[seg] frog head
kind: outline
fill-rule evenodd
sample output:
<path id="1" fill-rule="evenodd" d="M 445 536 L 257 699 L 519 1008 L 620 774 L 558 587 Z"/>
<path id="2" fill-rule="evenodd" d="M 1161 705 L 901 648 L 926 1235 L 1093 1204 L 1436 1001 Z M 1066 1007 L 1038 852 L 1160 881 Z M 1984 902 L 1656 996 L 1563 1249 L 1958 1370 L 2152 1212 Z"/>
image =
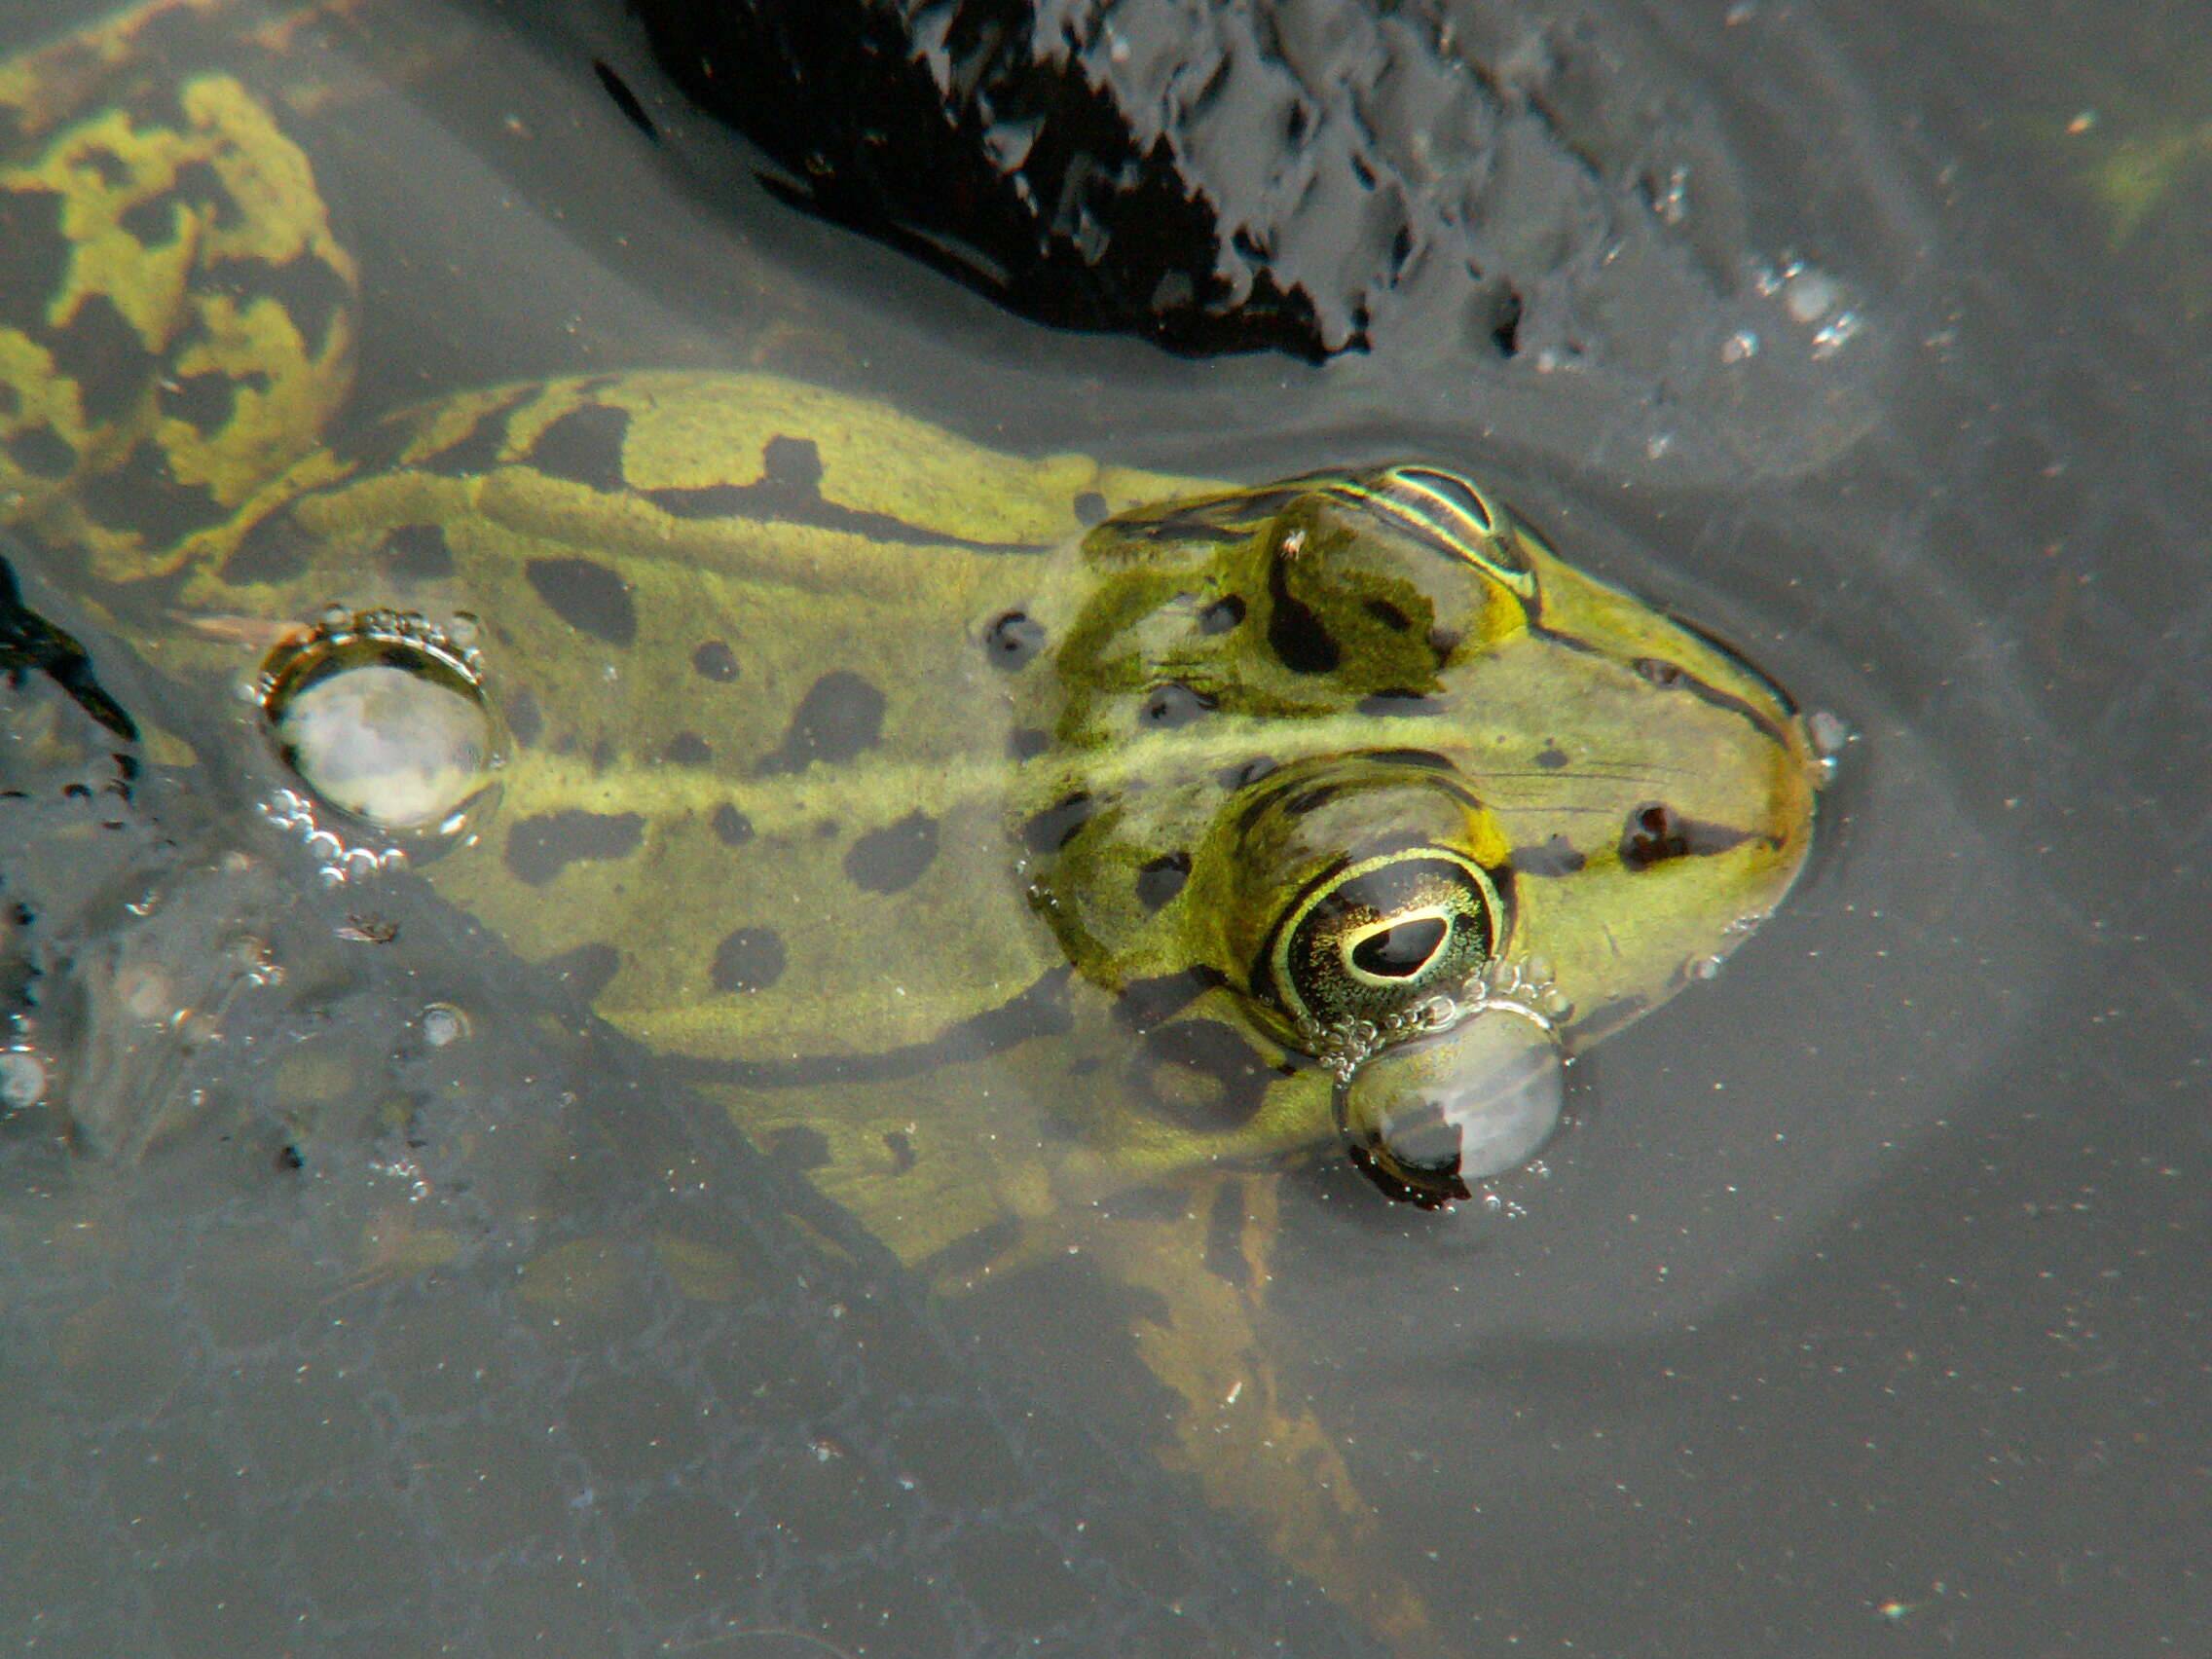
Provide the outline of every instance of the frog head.
<path id="1" fill-rule="evenodd" d="M 1469 479 L 1435 466 L 1404 465 L 1313 477 L 1127 513 L 1092 530 L 1054 585 L 985 630 L 1015 657 L 1016 703 L 1035 751 L 1021 781 L 1031 898 L 1082 973 L 1168 1015 L 1228 1019 L 1271 1059 L 1333 1073 L 1337 1118 L 1354 1157 L 1393 1195 L 1436 1204 L 1527 1159 L 1558 1118 L 1557 1062 L 1713 971 L 1780 901 L 1808 851 L 1819 766 L 1795 711 L 1770 682 L 1714 640 L 1565 565 L 1527 524 Z"/>

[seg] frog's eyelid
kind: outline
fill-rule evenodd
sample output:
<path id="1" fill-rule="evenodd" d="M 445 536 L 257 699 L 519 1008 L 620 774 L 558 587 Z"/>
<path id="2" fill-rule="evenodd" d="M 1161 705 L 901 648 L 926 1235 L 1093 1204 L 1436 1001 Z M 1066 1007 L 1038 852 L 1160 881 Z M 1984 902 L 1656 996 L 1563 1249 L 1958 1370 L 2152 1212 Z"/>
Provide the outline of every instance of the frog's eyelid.
<path id="1" fill-rule="evenodd" d="M 1423 464 L 1387 467 L 1360 478 L 1340 480 L 1324 485 L 1321 493 L 1383 517 L 1450 557 L 1476 566 L 1523 600 L 1533 598 L 1537 577 L 1522 557 L 1513 538 L 1508 518 L 1477 486 L 1456 473 Z"/>

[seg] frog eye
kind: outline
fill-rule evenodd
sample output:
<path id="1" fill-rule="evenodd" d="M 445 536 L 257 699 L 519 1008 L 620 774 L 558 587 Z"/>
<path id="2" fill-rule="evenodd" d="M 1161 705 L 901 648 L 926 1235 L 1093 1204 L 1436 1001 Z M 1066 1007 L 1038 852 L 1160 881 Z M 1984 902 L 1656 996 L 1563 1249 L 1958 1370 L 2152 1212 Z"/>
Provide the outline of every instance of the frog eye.
<path id="1" fill-rule="evenodd" d="M 1536 575 L 1520 547 L 1511 514 L 1466 477 L 1441 467 L 1404 463 L 1329 486 L 1328 493 L 1365 507 L 1450 557 L 1479 569 L 1524 600 L 1536 592 Z"/>
<path id="2" fill-rule="evenodd" d="M 1425 845 L 1369 859 L 1326 876 L 1288 912 L 1276 934 L 1270 970 L 1277 1000 L 1304 1031 L 1317 1035 L 1358 1020 L 1382 1026 L 1401 1020 L 1426 1002 L 1457 991 L 1486 965 L 1504 927 L 1498 892 L 1490 874 L 1471 860 L 1442 848 Z"/>
<path id="3" fill-rule="evenodd" d="M 1565 1113 L 1564 1063 L 1558 1042 L 1546 1025 L 1506 1009 L 1494 1007 L 1439 1034 L 1384 1049 L 1363 1063 L 1339 1092 L 1337 1111 L 1346 1145 L 1354 1161 L 1390 1197 L 1432 1208 L 1472 1196 L 1470 1184 L 1507 1173 L 1528 1161 L 1547 1142 Z"/>

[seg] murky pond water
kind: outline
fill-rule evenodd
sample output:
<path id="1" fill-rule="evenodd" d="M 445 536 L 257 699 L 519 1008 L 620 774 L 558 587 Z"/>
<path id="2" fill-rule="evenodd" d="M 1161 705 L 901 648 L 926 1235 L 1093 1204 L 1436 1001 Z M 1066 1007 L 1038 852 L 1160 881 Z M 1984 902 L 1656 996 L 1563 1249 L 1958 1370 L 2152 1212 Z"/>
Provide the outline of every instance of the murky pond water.
<path id="1" fill-rule="evenodd" d="M 1667 1655 L 2189 1653 L 2212 1625 L 2212 1353 L 2205 1335 L 2212 651 L 2203 75 L 2212 42 L 2146 10 L 2124 29 L 2054 0 L 2038 6 L 1716 7 L 1698 20 L 1566 5 L 1530 12 L 1664 45 L 1723 132 L 1753 255 L 1837 283 L 1856 326 L 1824 343 L 1835 310 L 1693 363 L 1651 350 L 1573 366 L 1479 363 L 1407 345 L 1313 370 L 1263 356 L 1203 362 L 1034 329 L 729 180 L 732 216 L 603 100 L 569 18 L 459 11 L 346 37 L 303 140 L 365 281 L 352 421 L 482 384 L 643 367 L 763 370 L 878 398 L 990 447 L 1225 478 L 1417 455 L 1490 477 L 1575 560 L 1714 628 L 1852 731 L 1807 879 L 1724 971 L 1575 1067 L 1575 1123 L 1500 1215 L 1394 1209 L 1338 1159 L 1300 1161 L 1272 1186 L 1272 1276 L 1256 1328 L 1280 1401 L 1311 1413 L 1377 1524 L 1366 1545 L 1429 1604 L 1445 1652 Z M 113 735 L 35 674 L 8 696 L 0 875 L 26 1029 L 0 1141 L 0 1642 L 63 1654 L 1370 1652 L 1378 1639 L 1272 1553 L 1265 1523 L 1203 1505 L 1142 1348 L 1158 1304 L 1076 1251 L 940 1295 L 805 1180 L 792 1140 L 749 1149 L 689 1069 L 628 1042 L 410 876 L 332 887 L 253 811 L 272 780 L 237 758 L 235 709 L 179 706 L 111 590 L 14 542 L 30 607 L 84 641 L 101 684 L 153 731 L 126 778 Z"/>

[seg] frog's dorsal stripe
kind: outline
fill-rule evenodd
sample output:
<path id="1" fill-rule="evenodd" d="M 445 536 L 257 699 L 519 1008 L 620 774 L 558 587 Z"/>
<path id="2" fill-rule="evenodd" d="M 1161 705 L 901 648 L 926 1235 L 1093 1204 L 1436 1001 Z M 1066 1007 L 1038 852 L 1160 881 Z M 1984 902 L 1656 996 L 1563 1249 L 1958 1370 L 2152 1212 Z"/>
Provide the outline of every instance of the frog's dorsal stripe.
<path id="1" fill-rule="evenodd" d="M 1067 1034 L 1072 1024 L 1067 992 L 1073 970 L 1065 966 L 1051 971 L 1010 1000 L 956 1022 L 929 1041 L 868 1052 L 805 1054 L 778 1059 L 743 1060 L 674 1054 L 667 1061 L 689 1081 L 765 1088 L 802 1087 L 810 1084 L 879 1082 L 913 1077 L 1004 1052 L 1031 1040 Z"/>

